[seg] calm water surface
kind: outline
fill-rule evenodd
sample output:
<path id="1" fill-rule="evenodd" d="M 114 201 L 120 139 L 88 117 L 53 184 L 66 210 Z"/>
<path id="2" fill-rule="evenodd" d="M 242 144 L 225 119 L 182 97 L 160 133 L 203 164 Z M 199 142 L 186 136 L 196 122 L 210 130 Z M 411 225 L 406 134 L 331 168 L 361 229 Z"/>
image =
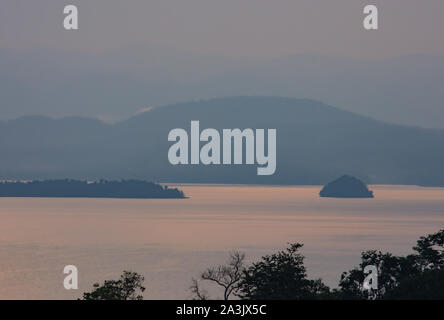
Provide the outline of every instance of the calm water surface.
<path id="1" fill-rule="evenodd" d="M 181 187 L 190 199 L 159 200 L 0 198 L 0 299 L 75 299 L 95 282 L 118 277 L 122 270 L 129 269 L 143 274 L 146 279 L 145 299 L 190 299 L 188 288 L 191 279 L 206 267 L 225 262 L 228 252 L 235 249 L 246 252 L 249 260 L 254 261 L 262 255 L 284 248 L 288 242 L 304 242 L 303 252 L 310 277 L 322 277 L 329 286 L 336 286 L 341 272 L 358 264 L 361 251 L 368 249 L 378 249 L 398 254 L 408 254 L 420 236 L 435 232 L 444 227 L 444 188 L 427 188 L 400 186 L 372 186 L 376 199 L 322 199 L 318 197 L 319 187 L 206 186 L 189 185 Z M 79 270 L 79 291 L 68 291 L 63 288 L 63 266 L 75 264 Z"/>

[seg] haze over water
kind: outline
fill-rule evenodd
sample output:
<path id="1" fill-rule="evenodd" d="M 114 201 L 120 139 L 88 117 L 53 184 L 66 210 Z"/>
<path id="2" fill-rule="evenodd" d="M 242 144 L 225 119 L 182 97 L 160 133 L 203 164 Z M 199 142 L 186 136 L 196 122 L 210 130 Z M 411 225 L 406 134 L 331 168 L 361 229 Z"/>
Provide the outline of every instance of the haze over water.
<path id="1" fill-rule="evenodd" d="M 444 188 L 426 188 L 406 186 L 372 186 L 376 199 L 336 199 L 318 198 L 319 187 L 222 186 L 188 185 L 179 187 L 191 198 L 161 200 L 93 199 L 0 198 L 0 299 L 71 299 L 80 297 L 85 290 L 90 290 L 94 282 L 117 278 L 123 270 L 131 270 L 145 275 L 147 290 L 144 295 L 145 299 L 157 299 L 190 298 L 189 287 L 191 278 L 207 267 L 223 263 L 232 249 L 246 252 L 249 261 L 255 261 L 261 256 L 286 247 L 289 242 L 305 243 L 302 252 L 306 257 L 306 265 L 310 277 L 322 277 L 329 286 L 336 286 L 341 273 L 359 264 L 361 252 L 368 249 L 378 249 L 396 254 L 408 254 L 420 236 L 435 232 L 444 227 Z M 79 270 L 79 291 L 66 291 L 63 287 L 63 266 L 75 264 Z"/>

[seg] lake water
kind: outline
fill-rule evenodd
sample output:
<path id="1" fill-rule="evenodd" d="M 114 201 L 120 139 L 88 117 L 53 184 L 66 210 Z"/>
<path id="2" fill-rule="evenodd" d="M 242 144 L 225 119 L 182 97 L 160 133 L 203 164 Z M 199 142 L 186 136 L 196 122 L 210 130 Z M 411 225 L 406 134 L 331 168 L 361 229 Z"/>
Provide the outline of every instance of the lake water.
<path id="1" fill-rule="evenodd" d="M 303 252 L 310 277 L 322 277 L 329 286 L 336 286 L 342 271 L 348 270 L 359 263 L 361 250 L 378 249 L 398 254 L 408 254 L 420 236 L 435 232 L 444 227 L 444 188 L 427 188 L 404 186 L 372 186 L 376 199 L 327 199 L 318 197 L 319 187 L 218 186 L 186 185 L 179 187 L 191 198 L 166 200 L 0 198 L 0 299 L 75 299 L 96 282 L 116 278 L 125 270 L 137 271 L 145 276 L 147 290 L 144 295 L 146 299 L 190 299 L 189 287 L 191 278 L 207 267 L 223 263 L 231 250 L 245 251 L 249 261 L 255 261 L 261 256 L 286 247 L 289 242 L 304 242 Z M 66 291 L 63 287 L 63 267 L 70 264 L 77 265 L 79 272 L 79 290 Z"/>

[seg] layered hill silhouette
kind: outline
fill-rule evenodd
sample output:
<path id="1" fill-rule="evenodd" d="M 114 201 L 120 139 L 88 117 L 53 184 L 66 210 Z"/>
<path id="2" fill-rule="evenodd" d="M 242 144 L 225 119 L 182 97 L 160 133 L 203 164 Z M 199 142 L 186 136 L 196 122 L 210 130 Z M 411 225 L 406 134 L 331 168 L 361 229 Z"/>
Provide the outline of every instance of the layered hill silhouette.
<path id="1" fill-rule="evenodd" d="M 444 131 L 395 125 L 378 121 L 314 101 L 273 97 L 235 97 L 185 103 L 159 107 L 124 121 L 111 125 L 95 120 L 80 118 L 68 118 L 57 120 L 40 116 L 26 117 L 0 123 L 0 179 L 58 179 L 68 177 L 76 179 L 137 179 L 166 182 L 237 183 L 284 184 L 323 184 L 335 178 L 342 172 L 347 172 L 369 183 L 395 184 L 444 185 Z M 167 138 L 170 130 L 176 128 L 189 129 L 191 120 L 200 120 L 201 129 L 214 128 L 220 130 L 227 128 L 277 128 L 277 170 L 273 176 L 256 176 L 256 166 L 237 165 L 206 166 L 202 165 L 172 166 L 168 161 L 167 154 L 171 144 Z"/>

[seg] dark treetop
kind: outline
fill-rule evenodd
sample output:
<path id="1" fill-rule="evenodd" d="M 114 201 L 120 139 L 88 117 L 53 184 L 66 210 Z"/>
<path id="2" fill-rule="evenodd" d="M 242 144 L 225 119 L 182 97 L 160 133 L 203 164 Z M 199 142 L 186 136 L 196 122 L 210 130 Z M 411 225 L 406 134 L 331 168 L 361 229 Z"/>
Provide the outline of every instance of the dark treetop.
<path id="1" fill-rule="evenodd" d="M 23 182 L 0 182 L 0 197 L 74 197 L 97 198 L 185 198 L 184 193 L 176 188 L 170 188 L 155 183 L 136 180 L 110 181 L 101 180 L 97 182 L 92 182 L 64 179 L 66 180 L 54 180 Z"/>
<path id="2" fill-rule="evenodd" d="M 374 196 L 372 191 L 368 190 L 367 186 L 363 182 L 358 179 L 348 175 L 343 175 L 343 176 L 327 184 L 320 192 L 320 197 L 350 198 L 373 198 Z"/>

